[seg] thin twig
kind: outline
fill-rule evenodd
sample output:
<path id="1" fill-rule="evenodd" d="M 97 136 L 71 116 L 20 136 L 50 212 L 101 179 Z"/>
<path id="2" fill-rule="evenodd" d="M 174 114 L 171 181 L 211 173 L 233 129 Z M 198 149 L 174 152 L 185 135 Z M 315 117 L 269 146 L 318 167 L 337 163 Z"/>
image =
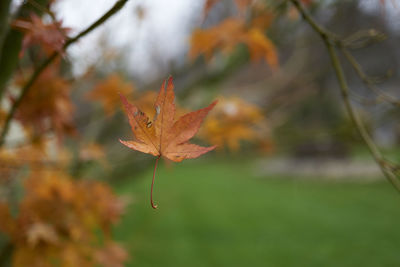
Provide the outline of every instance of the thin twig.
<path id="1" fill-rule="evenodd" d="M 49 15 L 53 21 L 56 21 L 56 18 L 54 13 L 48 8 L 41 5 L 34 0 L 28 0 L 29 4 L 31 5 L 39 11 Z"/>
<path id="2" fill-rule="evenodd" d="M 352 49 L 357 49 L 365 47 L 375 42 L 379 42 L 384 40 L 386 39 L 386 35 L 374 29 L 369 29 L 367 30 L 362 30 L 357 32 L 342 40 L 342 44 L 346 47 Z"/>
<path id="3" fill-rule="evenodd" d="M 400 100 L 392 96 L 387 94 L 375 86 L 375 84 L 372 80 L 362 69 L 362 68 L 351 53 L 344 47 L 340 46 L 341 50 L 343 54 L 356 72 L 367 88 L 368 88 L 372 91 L 379 96 L 379 98 L 391 104 L 396 106 L 400 106 Z"/>
<path id="4" fill-rule="evenodd" d="M 39 10 L 39 11 L 49 15 L 50 16 L 52 21 L 55 25 L 61 35 L 62 35 L 66 38 L 67 37 L 61 27 L 61 23 L 57 23 L 57 19 L 54 13 L 48 8 L 41 5 L 35 0 L 28 0 L 29 3 L 34 7 Z"/>
<path id="5" fill-rule="evenodd" d="M 335 49 L 334 44 L 336 40 L 332 40 L 330 36 L 307 12 L 298 0 L 290 0 L 292 3 L 311 27 L 319 34 L 328 50 L 332 65 L 335 71 L 336 77 L 339 83 L 342 97 L 347 111 L 354 125 L 358 131 L 373 157 L 390 183 L 400 192 L 400 181 L 392 171 L 390 167 L 387 163 L 379 149 L 372 139 L 351 103 L 349 96 L 349 88 L 340 62 Z"/>
<path id="6" fill-rule="evenodd" d="M 0 136 L 0 147 L 4 144 L 5 138 L 9 130 L 10 125 L 11 121 L 14 116 L 17 109 L 27 94 L 29 90 L 40 75 L 61 53 L 55 50 L 52 55 L 45 60 L 34 72 L 28 81 L 22 89 L 21 93 L 13 104 L 11 108 L 6 117 Z M 72 38 L 67 40 L 62 49 L 64 51 L 71 45 L 95 29 L 106 21 L 112 16 L 116 13 L 126 4 L 128 0 L 118 0 L 113 7 L 109 10 L 101 17 L 92 24 L 87 28 Z"/>

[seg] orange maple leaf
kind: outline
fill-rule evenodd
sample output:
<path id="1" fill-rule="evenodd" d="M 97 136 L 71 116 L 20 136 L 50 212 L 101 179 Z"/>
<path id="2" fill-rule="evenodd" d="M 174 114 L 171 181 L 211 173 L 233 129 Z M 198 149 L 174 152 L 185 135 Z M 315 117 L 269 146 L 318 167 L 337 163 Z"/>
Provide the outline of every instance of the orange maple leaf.
<path id="1" fill-rule="evenodd" d="M 134 135 L 136 139 L 135 141 L 120 141 L 121 143 L 130 148 L 141 152 L 151 154 L 157 157 L 153 175 L 153 179 L 151 189 L 151 204 L 153 208 L 156 208 L 152 200 L 152 195 L 155 172 L 159 158 L 162 157 L 176 162 L 180 162 L 185 159 L 196 158 L 203 154 L 213 150 L 216 146 L 208 147 L 202 147 L 188 142 L 198 131 L 205 117 L 212 108 L 217 104 L 216 100 L 207 107 L 184 115 L 175 121 L 174 85 L 171 77 L 165 81 L 161 87 L 154 106 L 156 112 L 152 122 L 149 117 L 135 106 L 129 103 L 125 97 L 121 94 L 121 99 L 128 117 Z"/>
<path id="2" fill-rule="evenodd" d="M 17 19 L 12 22 L 12 26 L 25 34 L 20 54 L 21 58 L 27 48 L 33 45 L 41 45 L 43 49 L 48 55 L 55 51 L 59 52 L 60 54 L 64 54 L 64 45 L 67 39 L 67 35 L 71 28 L 62 27 L 62 21 L 56 21 L 52 23 L 46 24 L 43 21 L 40 17 L 32 13 L 29 20 Z"/>

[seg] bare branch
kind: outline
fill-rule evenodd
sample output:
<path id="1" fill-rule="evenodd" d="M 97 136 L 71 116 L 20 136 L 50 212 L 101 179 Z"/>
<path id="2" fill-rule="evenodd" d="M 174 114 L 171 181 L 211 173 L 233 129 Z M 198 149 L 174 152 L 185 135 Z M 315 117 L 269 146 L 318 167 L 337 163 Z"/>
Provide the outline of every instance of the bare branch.
<path id="1" fill-rule="evenodd" d="M 370 29 L 366 30 L 362 30 L 357 32 L 342 40 L 342 45 L 348 48 L 353 49 L 357 49 L 368 46 L 369 45 L 375 42 L 379 42 L 384 40 L 386 39 L 386 35 L 374 29 Z"/>
<path id="2" fill-rule="evenodd" d="M 354 125 L 358 131 L 373 157 L 379 166 L 385 176 L 392 185 L 400 192 L 400 181 L 392 170 L 391 166 L 387 162 L 384 158 L 381 152 L 367 131 L 365 126 L 352 106 L 349 96 L 349 88 L 339 59 L 336 52 L 334 44 L 340 44 L 336 38 L 332 39 L 331 35 L 311 17 L 298 0 L 289 0 L 296 8 L 307 22 L 314 30 L 314 31 L 320 35 L 328 51 L 332 65 L 335 71 L 336 77 L 339 83 L 342 97 L 347 111 Z"/>
<path id="3" fill-rule="evenodd" d="M 379 99 L 381 99 L 389 103 L 399 107 L 400 105 L 400 100 L 392 96 L 387 94 L 381 90 L 375 85 L 375 81 L 364 72 L 361 66 L 354 57 L 346 48 L 342 47 L 340 47 L 342 52 L 357 74 L 363 82 L 367 88 L 368 88 L 376 94 L 378 95 Z"/>

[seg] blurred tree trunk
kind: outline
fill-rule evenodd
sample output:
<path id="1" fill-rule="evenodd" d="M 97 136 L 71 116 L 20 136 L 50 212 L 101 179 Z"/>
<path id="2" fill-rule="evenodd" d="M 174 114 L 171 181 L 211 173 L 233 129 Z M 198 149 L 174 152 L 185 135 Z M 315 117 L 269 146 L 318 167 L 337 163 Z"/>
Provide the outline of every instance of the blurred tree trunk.
<path id="1" fill-rule="evenodd" d="M 8 21 L 10 9 L 11 0 L 4 0 L 0 1 L 0 47 L 4 46 L 3 45 L 4 39 L 8 29 Z M 1 57 L 1 49 L 0 51 L 0 59 Z"/>

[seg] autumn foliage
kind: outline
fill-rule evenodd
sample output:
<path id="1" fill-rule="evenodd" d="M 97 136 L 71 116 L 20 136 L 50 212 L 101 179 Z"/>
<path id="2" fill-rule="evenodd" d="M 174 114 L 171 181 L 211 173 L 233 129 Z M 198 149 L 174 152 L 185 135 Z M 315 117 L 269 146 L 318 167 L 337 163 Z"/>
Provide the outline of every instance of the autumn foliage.
<path id="1" fill-rule="evenodd" d="M 262 5 L 258 4 L 249 6 L 253 1 L 236 0 L 235 2 L 241 14 L 247 9 L 254 14 L 248 22 L 243 15 L 234 17 L 227 18 L 216 25 L 206 29 L 196 29 L 193 33 L 191 39 L 191 48 L 189 52 L 189 57 L 193 59 L 202 54 L 208 60 L 212 59 L 214 54 L 220 50 L 223 54 L 231 54 L 239 44 L 244 44 L 248 49 L 252 61 L 257 62 L 264 60 L 272 67 L 276 68 L 278 64 L 278 58 L 274 44 L 264 33 L 270 25 L 272 21 L 272 14 Z M 209 13 L 210 9 L 219 1 L 207 1 L 205 7 L 205 16 Z"/>
<path id="2" fill-rule="evenodd" d="M 129 75 L 120 70 L 96 70 L 96 66 L 89 66 L 93 73 L 75 77 L 71 71 L 73 63 L 65 49 L 104 23 L 128 1 L 120 0 L 98 20 L 76 35 L 54 14 L 53 5 L 56 1 L 23 1 L 18 11 L 9 18 L 8 30 L 16 44 L 12 46 L 16 51 L 1 51 L 0 56 L 9 57 L 17 63 L 9 66 L 10 73 L 0 89 L 0 226 L 5 250 L 11 249 L 7 256 L 13 266 L 97 266 L 122 267 L 129 257 L 126 249 L 113 239 L 112 230 L 122 216 L 126 202 L 114 193 L 108 182 L 116 162 L 109 163 L 112 145 L 118 144 L 118 155 L 126 154 L 135 160 L 138 154 L 125 151 L 117 139 L 125 134 L 118 128 L 108 127 L 122 118 L 121 102 L 133 134 L 133 140 L 120 142 L 128 148 L 156 156 L 156 164 L 161 157 L 169 161 L 180 162 L 186 159 L 196 158 L 216 148 L 222 150 L 226 147 L 235 151 L 239 149 L 242 141 L 260 142 L 265 119 L 260 108 L 244 100 L 221 96 L 219 106 L 216 100 L 204 108 L 188 113 L 189 108 L 177 105 L 172 77 L 168 78 L 162 85 L 158 93 L 135 86 Z M 190 38 L 189 64 L 202 55 L 206 58 L 205 65 L 221 51 L 227 58 L 240 45 L 247 47 L 250 62 L 266 62 L 272 70 L 278 68 L 278 57 L 274 44 L 266 33 L 274 18 L 266 8 L 247 0 L 236 0 L 239 16 L 225 19 L 205 29 L 196 28 Z M 205 147 L 189 142 L 200 129 L 199 139 L 213 145 Z M 209 13 L 219 1 L 206 1 L 204 17 Z M 105 141 L 102 134 L 107 131 L 113 138 Z M 211 97 L 198 101 L 198 107 L 209 101 Z M 129 171 L 130 175 L 136 175 L 133 166 Z M 245 18 L 246 11 L 251 13 L 250 19 Z M 151 198 L 152 207 L 156 206 Z"/>
<path id="3" fill-rule="evenodd" d="M 119 74 L 113 73 L 108 76 L 105 80 L 99 82 L 87 95 L 87 99 L 94 101 L 98 101 L 102 106 L 106 114 L 109 116 L 113 115 L 120 103 L 120 99 L 118 94 L 130 95 L 134 92 L 134 87 L 129 83 L 123 81 Z"/>
<path id="4" fill-rule="evenodd" d="M 199 55 L 204 55 L 207 60 L 211 59 L 214 53 L 219 50 L 226 54 L 231 53 L 238 44 L 244 44 L 248 47 L 250 54 L 252 60 L 257 61 L 264 60 L 274 67 L 276 67 L 278 63 L 277 55 L 273 44 L 262 32 L 258 27 L 252 26 L 249 27 L 245 26 L 243 21 L 231 18 L 225 20 L 218 25 L 206 30 L 199 29 L 193 33 L 191 41 L 192 44 L 189 56 L 193 58 L 197 57 Z"/>
<path id="5" fill-rule="evenodd" d="M 56 64 L 49 68 L 43 71 L 33 85 L 31 90 L 27 94 L 16 113 L 15 118 L 21 122 L 25 127 L 27 134 L 34 138 L 39 138 L 52 130 L 60 140 L 65 135 L 72 135 L 75 131 L 73 122 L 74 108 L 70 98 L 71 90 L 69 82 L 64 78 L 59 75 L 59 64 Z M 16 80 L 16 85 L 21 87 L 27 82 L 26 78 L 29 74 L 19 74 Z M 11 101 L 15 101 L 13 96 Z"/>
<path id="6" fill-rule="evenodd" d="M 400 191 L 399 164 L 389 161 L 373 140 L 373 124 L 364 123 L 364 113 L 359 111 L 365 102 L 390 103 L 398 108 L 400 100 L 377 87 L 380 83 L 392 88 L 392 83 L 386 83 L 389 73 L 370 77 L 353 54 L 354 50 L 382 40 L 384 35 L 375 30 L 362 30 L 346 36 L 327 23 L 341 18 L 339 12 L 320 12 L 329 15 L 325 25 L 319 24 L 320 17 L 314 14 L 318 6 L 331 7 L 335 1 L 296 0 L 281 1 L 247 0 L 204 0 L 188 22 L 179 29 L 184 36 L 176 36 L 167 29 L 160 31 L 169 36 L 157 39 L 146 20 L 156 18 L 158 23 L 163 21 L 157 12 L 152 13 L 147 10 L 151 5 L 134 3 L 138 29 L 134 38 L 134 52 L 113 48 L 114 28 L 110 27 L 97 40 L 88 38 L 94 50 L 83 56 L 76 56 L 70 48 L 86 43 L 80 42 L 127 6 L 128 0 L 113 0 L 113 5 L 94 21 L 77 29 L 69 28 L 55 11 L 58 0 L 31 0 L 21 1 L 1 0 L 0 27 L 0 266 L 10 264 L 17 267 L 86 266 L 122 267 L 131 259 L 134 265 L 136 248 L 143 244 L 121 244 L 113 234 L 129 205 L 144 205 L 140 195 L 123 196 L 116 193 L 123 183 L 137 179 L 154 163 L 150 194 L 151 207 L 158 208 L 153 199 L 153 190 L 157 166 L 162 157 L 168 167 L 182 161 L 201 157 L 239 157 L 251 160 L 262 153 L 270 153 L 281 140 L 276 129 L 283 125 L 281 131 L 293 136 L 292 123 L 310 140 L 326 138 L 313 135 L 311 129 L 303 125 L 303 119 L 316 110 L 308 108 L 315 103 L 299 103 L 320 88 L 320 96 L 341 97 L 350 119 L 337 115 L 334 108 L 325 109 L 335 128 L 352 122 L 388 180 Z M 315 52 L 305 46 L 316 42 L 307 31 L 320 38 L 325 48 L 319 47 Z M 309 67 L 322 58 L 330 62 L 328 67 L 315 70 Z M 309 25 L 300 33 L 307 37 L 300 40 L 294 26 L 303 21 Z M 184 44 L 169 55 L 165 52 L 173 42 L 182 39 Z M 376 0 L 381 8 L 396 7 L 395 1 Z M 333 77 L 337 78 L 340 91 L 329 96 Z M 142 60 L 130 59 L 142 55 L 144 73 L 135 72 Z M 304 110 L 295 115 L 296 104 L 304 105 Z M 317 128 L 324 115 L 315 117 Z M 221 203 L 210 202 L 209 206 L 224 207 Z M 354 69 L 356 83 L 347 68 Z M 137 225 L 130 222 L 126 234 Z M 147 211 L 157 220 L 158 212 Z M 322 48 L 330 56 L 320 57 Z M 309 70 L 304 76 L 300 71 L 303 67 Z M 367 90 L 358 90 L 362 82 Z M 124 25 L 130 32 L 133 24 Z M 3 5 L 10 9 L 3 13 Z M 371 13 L 366 17 L 377 19 Z M 389 110 L 379 109 L 383 114 Z"/>
<path id="7" fill-rule="evenodd" d="M 218 105 L 206 120 L 200 136 L 221 149 L 225 147 L 232 151 L 239 151 L 241 141 L 254 142 L 261 142 L 269 140 L 268 131 L 268 126 L 260 108 L 237 97 L 224 98 L 220 96 Z"/>
<path id="8" fill-rule="evenodd" d="M 62 22 L 54 19 L 54 13 L 34 0 L 22 4 L 21 9 L 34 9 L 27 15 L 23 12 L 10 22 L 10 35 L 23 36 L 22 40 L 15 39 L 15 47 L 20 48 L 15 55 L 18 65 L 10 77 L 6 88 L 1 88 L 2 104 L 0 108 L 1 137 L 0 152 L 0 230 L 2 234 L 2 261 L 10 261 L 13 266 L 30 266 L 34 267 L 55 266 L 105 266 L 114 267 L 123 266 L 129 256 L 124 247 L 113 239 L 112 228 L 119 220 L 123 212 L 126 201 L 115 195 L 108 184 L 97 179 L 82 179 L 78 173 L 82 166 L 89 164 L 97 164 L 98 168 L 108 169 L 109 166 L 102 146 L 95 142 L 82 140 L 82 132 L 78 131 L 76 124 L 76 106 L 72 97 L 74 85 L 70 75 L 66 75 L 67 64 L 65 60 L 69 29 L 63 26 Z M 128 93 L 132 85 L 123 85 L 118 76 L 111 76 L 104 86 L 97 85 L 90 95 L 94 100 L 102 102 L 107 112 L 111 112 L 119 98 L 117 92 L 110 91 L 108 87 Z M 17 138 L 8 135 L 8 131 L 17 132 Z M 45 20 L 42 11 L 51 17 L 51 21 Z M 4 57 L 12 55 L 11 51 L 3 52 Z"/>
<path id="9" fill-rule="evenodd" d="M 123 249 L 113 242 L 110 236 L 111 226 L 118 221 L 123 209 L 123 202 L 114 195 L 108 186 L 100 182 L 88 181 L 75 181 L 62 172 L 51 170 L 39 170 L 31 173 L 24 183 L 25 195 L 19 204 L 17 216 L 13 218 L 6 203 L 1 203 L 0 210 L 1 215 L 0 229 L 9 236 L 15 247 L 12 259 L 14 266 L 65 266 L 93 266 L 97 264 L 103 264 L 107 258 L 115 258 L 112 266 L 120 265 L 126 258 L 126 254 Z M 110 246 L 114 248 L 109 251 Z"/>

